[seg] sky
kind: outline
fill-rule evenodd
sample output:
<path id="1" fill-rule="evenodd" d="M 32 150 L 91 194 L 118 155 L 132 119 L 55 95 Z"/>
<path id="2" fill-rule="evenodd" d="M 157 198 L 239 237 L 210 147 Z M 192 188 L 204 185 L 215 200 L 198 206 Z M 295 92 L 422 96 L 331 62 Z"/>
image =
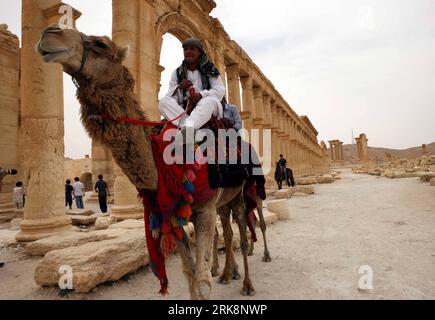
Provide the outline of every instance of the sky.
<path id="1" fill-rule="evenodd" d="M 318 141 L 340 139 L 346 144 L 352 143 L 352 135 L 357 136 L 361 133 L 366 133 L 370 146 L 402 149 L 435 142 L 435 1 L 431 0 L 327 0 L 308 0 L 304 1 L 288 0 L 250 0 L 248 5 L 246 0 L 216 0 L 217 6 L 210 15 L 219 19 L 227 32 L 248 54 L 295 111 L 300 115 L 307 115 L 319 132 Z M 65 156 L 76 159 L 91 153 L 91 143 L 79 120 L 79 105 L 75 98 L 75 90 L 69 78 L 65 76 Z M 82 12 L 83 16 L 78 21 L 78 28 L 87 34 L 111 35 L 111 0 L 67 0 L 66 2 Z M 166 92 L 170 74 L 182 59 L 181 43 L 169 33 L 164 39 L 160 64 L 166 68 L 162 75 L 162 87 L 160 96 Z M 20 34 L 20 0 L 0 0 L 0 23 L 7 23 L 13 33 Z"/>

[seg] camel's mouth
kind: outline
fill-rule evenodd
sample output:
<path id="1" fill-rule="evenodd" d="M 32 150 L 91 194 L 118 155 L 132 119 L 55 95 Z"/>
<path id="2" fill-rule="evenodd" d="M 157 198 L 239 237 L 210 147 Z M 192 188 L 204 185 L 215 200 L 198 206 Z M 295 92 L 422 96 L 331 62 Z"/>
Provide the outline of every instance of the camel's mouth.
<path id="1" fill-rule="evenodd" d="M 37 50 L 40 55 L 41 55 L 43 61 L 47 63 L 59 61 L 58 60 L 65 56 L 65 54 L 69 52 L 69 49 L 62 48 L 54 49 L 44 47 L 40 41 L 37 46 Z"/>

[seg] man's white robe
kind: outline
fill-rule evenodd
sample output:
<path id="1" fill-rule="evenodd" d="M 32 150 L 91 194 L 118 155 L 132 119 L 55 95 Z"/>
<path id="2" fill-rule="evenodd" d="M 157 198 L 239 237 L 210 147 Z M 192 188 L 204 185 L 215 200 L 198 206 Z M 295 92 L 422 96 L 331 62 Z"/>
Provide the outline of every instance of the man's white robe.
<path id="1" fill-rule="evenodd" d="M 198 103 L 196 107 L 192 112 L 190 116 L 185 115 L 183 118 L 173 122 L 176 125 L 181 127 L 184 126 L 192 127 L 195 129 L 199 129 L 209 121 L 213 115 L 220 119 L 223 117 L 223 111 L 221 103 L 222 100 L 225 95 L 225 87 L 221 77 L 209 77 L 210 86 L 210 90 L 207 90 L 203 87 L 199 70 L 192 71 L 188 70 L 186 78 L 192 82 L 196 93 L 200 93 L 203 98 Z M 159 109 L 162 116 L 169 120 L 171 120 L 177 117 L 185 111 L 182 106 L 183 102 L 183 98 L 182 91 L 178 87 L 177 71 L 175 70 L 173 73 L 171 78 L 167 95 L 160 100 Z"/>

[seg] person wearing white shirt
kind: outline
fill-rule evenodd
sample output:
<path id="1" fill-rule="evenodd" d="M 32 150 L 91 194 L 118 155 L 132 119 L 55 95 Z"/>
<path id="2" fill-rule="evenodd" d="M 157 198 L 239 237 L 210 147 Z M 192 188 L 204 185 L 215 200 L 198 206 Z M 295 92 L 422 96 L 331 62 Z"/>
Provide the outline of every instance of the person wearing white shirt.
<path id="1" fill-rule="evenodd" d="M 78 209 L 84 209 L 83 198 L 85 195 L 85 189 L 83 183 L 81 183 L 79 178 L 77 177 L 73 180 L 75 180 L 75 182 L 73 185 L 73 194 L 75 198 L 76 202 L 76 205 Z"/>
<path id="2" fill-rule="evenodd" d="M 183 64 L 173 72 L 169 86 L 169 90 L 166 96 L 160 100 L 159 109 L 162 116 L 168 120 L 176 119 L 180 115 L 186 110 L 189 100 L 194 108 L 192 112 L 173 122 L 174 125 L 178 126 L 182 129 L 186 127 L 192 127 L 196 130 L 202 128 L 214 115 L 220 120 L 223 116 L 223 110 L 221 102 L 225 95 L 225 87 L 219 72 L 214 65 L 209 59 L 200 40 L 193 38 L 183 41 L 184 59 Z M 195 95 L 189 98 L 188 91 L 192 85 L 195 90 Z"/>

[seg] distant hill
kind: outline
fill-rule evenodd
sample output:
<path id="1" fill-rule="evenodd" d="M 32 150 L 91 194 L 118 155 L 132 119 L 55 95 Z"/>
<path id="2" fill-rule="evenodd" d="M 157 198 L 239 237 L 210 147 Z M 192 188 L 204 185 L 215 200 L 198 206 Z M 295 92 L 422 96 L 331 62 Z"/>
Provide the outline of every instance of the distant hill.
<path id="1" fill-rule="evenodd" d="M 401 149 L 395 149 L 372 147 L 369 146 L 369 158 L 381 160 L 385 159 L 385 154 L 388 153 L 392 155 L 392 157 L 397 157 L 401 159 L 412 159 L 420 157 L 422 155 L 422 151 L 421 146 L 400 150 Z M 356 145 L 343 145 L 344 160 L 353 162 L 358 160 Z M 428 155 L 435 155 L 435 142 L 427 145 Z"/>

